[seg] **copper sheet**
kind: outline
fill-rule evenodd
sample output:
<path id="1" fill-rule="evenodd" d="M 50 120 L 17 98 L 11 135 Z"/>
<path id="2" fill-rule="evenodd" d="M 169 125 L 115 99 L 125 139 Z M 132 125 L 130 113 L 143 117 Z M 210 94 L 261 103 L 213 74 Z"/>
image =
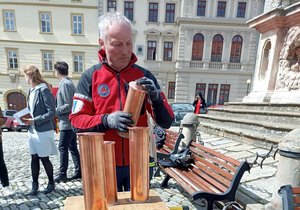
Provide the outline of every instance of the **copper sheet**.
<path id="1" fill-rule="evenodd" d="M 106 188 L 106 197 L 108 205 L 115 205 L 117 202 L 117 185 L 116 170 L 115 151 L 115 142 L 109 141 L 104 141 L 104 155 L 105 167 L 105 171 L 106 175 L 105 176 L 106 180 L 105 183 L 107 187 Z"/>
<path id="2" fill-rule="evenodd" d="M 105 187 L 104 157 L 103 150 L 104 145 L 103 138 L 104 134 L 100 133 L 78 133 L 79 141 L 79 145 L 81 157 L 81 162 L 82 176 L 84 197 L 85 209 L 92 210 L 107 210 L 107 205 Z"/>
<path id="3" fill-rule="evenodd" d="M 140 115 L 141 109 L 144 103 L 144 100 L 146 92 L 140 86 L 135 83 L 137 82 L 130 82 L 129 85 L 129 90 L 126 99 L 124 108 L 123 112 L 128 112 L 132 114 L 132 119 L 134 122 L 132 125 L 132 127 L 136 126 L 137 123 Z M 128 138 L 128 133 L 120 132 L 118 132 L 120 136 L 127 138 Z"/>
<path id="4" fill-rule="evenodd" d="M 136 202 L 146 202 L 149 198 L 149 131 L 148 127 L 133 127 L 129 129 L 129 135 L 130 157 L 130 181 L 131 197 L 131 201 Z"/>

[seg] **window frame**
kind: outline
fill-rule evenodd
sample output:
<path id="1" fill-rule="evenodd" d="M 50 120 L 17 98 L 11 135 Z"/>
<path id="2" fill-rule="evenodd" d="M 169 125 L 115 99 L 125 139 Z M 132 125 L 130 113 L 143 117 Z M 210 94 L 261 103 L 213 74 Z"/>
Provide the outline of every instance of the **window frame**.
<path id="1" fill-rule="evenodd" d="M 53 65 L 54 57 L 54 51 L 52 50 L 41 50 L 41 54 L 42 60 L 43 71 L 45 71 L 50 72 L 54 70 L 54 63 Z M 50 58 L 45 58 L 44 55 L 47 54 L 51 54 L 51 60 L 48 59 Z M 45 60 L 47 63 L 47 64 L 46 66 L 45 64 Z M 48 69 L 48 66 L 49 68 L 51 64 L 51 68 Z M 46 67 L 47 66 L 47 69 Z"/>
<path id="2" fill-rule="evenodd" d="M 220 91 L 218 104 L 223 105 L 224 105 L 224 102 L 228 102 L 229 100 L 230 88 L 230 84 L 220 84 Z"/>
<path id="3" fill-rule="evenodd" d="M 18 49 L 16 48 L 5 48 L 5 50 L 7 58 L 7 65 L 8 69 L 10 69 L 15 70 L 19 68 L 19 56 Z M 10 65 L 10 57 L 8 53 L 10 52 L 15 52 L 16 54 L 16 56 L 11 59 L 17 60 L 15 61 L 17 62 L 13 62 L 13 66 L 15 66 L 11 68 Z"/>
<path id="4" fill-rule="evenodd" d="M 46 34 L 53 33 L 52 28 L 52 16 L 50 11 L 39 11 L 39 19 L 40 29 L 40 33 L 44 33 Z M 44 20 L 42 19 L 42 15 L 49 15 L 49 20 Z M 43 22 L 45 22 L 45 24 L 46 30 L 49 26 L 49 31 L 43 31 Z"/>
<path id="5" fill-rule="evenodd" d="M 192 58 L 190 58 L 194 61 L 202 61 L 203 57 L 204 45 L 204 37 L 202 33 L 197 33 L 193 36 L 192 51 Z M 201 38 L 202 39 L 196 40 L 195 39 L 198 34 Z"/>
<path id="6" fill-rule="evenodd" d="M 247 4 L 247 2 L 238 2 L 237 10 L 237 14 L 236 17 L 239 18 L 245 18 L 246 14 Z"/>
<path id="7" fill-rule="evenodd" d="M 205 0 L 198 0 L 197 3 L 197 7 L 196 16 L 203 17 L 205 17 L 206 11 L 206 7 L 207 3 L 206 5 L 207 1 Z M 203 4 L 204 2 L 204 6 Z"/>
<path id="8" fill-rule="evenodd" d="M 173 59 L 173 53 L 174 43 L 170 41 L 164 41 L 163 56 L 163 61 L 172 61 Z M 171 55 L 169 58 L 169 53 L 171 53 Z M 171 49 L 169 46 L 169 45 L 171 45 Z M 168 46 L 166 46 L 167 44 Z"/>
<path id="9" fill-rule="evenodd" d="M 9 32 L 13 32 L 17 31 L 16 26 L 16 20 L 15 11 L 13 10 L 4 10 L 2 11 L 3 21 L 3 26 L 4 26 L 3 30 Z M 13 19 L 9 18 L 11 17 L 8 18 L 5 17 L 5 13 L 8 12 L 13 14 Z M 7 19 L 9 20 L 9 26 L 10 26 L 8 29 L 6 22 Z M 13 28 L 12 30 L 11 28 L 11 24 L 12 24 Z M 12 21 L 13 23 L 11 23 Z"/>
<path id="10" fill-rule="evenodd" d="M 130 21 L 134 21 L 134 2 L 132 1 L 124 1 L 124 16 L 126 16 Z M 128 7 L 126 7 L 126 4 L 130 6 Z M 126 14 L 127 13 L 129 14 Z"/>
<path id="11" fill-rule="evenodd" d="M 81 13 L 71 13 L 71 34 L 75 36 L 83 36 L 84 34 L 84 15 Z M 80 15 L 81 19 L 81 33 L 73 33 L 75 32 L 74 29 L 74 24 L 73 17 L 75 17 L 75 16 L 79 17 Z M 76 24 L 78 28 L 78 23 L 77 23 Z M 77 21 L 78 22 L 78 19 Z M 77 30 L 78 32 L 78 29 Z"/>
<path id="12" fill-rule="evenodd" d="M 223 51 L 224 39 L 222 35 L 220 34 L 216 34 L 213 38 L 212 42 L 211 51 L 211 62 L 222 62 L 222 55 Z M 222 40 L 220 39 L 218 40 L 219 37 L 223 39 Z"/>
<path id="13" fill-rule="evenodd" d="M 203 97 L 205 98 L 206 88 L 206 83 L 196 83 L 195 94 L 195 95 L 199 92 L 201 92 Z"/>
<path id="14" fill-rule="evenodd" d="M 74 51 L 73 53 L 72 51 L 72 56 L 73 72 L 76 73 L 83 73 L 85 69 L 85 53 L 83 52 Z M 79 69 L 79 65 L 78 67 L 79 63 L 80 62 L 75 60 L 75 56 L 82 56 L 82 71 L 78 71 L 77 69 Z M 76 62 L 78 63 L 77 65 L 76 65 L 75 61 Z M 78 68 L 76 68 L 77 66 Z"/>
<path id="15" fill-rule="evenodd" d="M 107 0 L 107 12 L 112 12 L 117 11 L 117 1 L 115 0 Z"/>
<path id="16" fill-rule="evenodd" d="M 207 99 L 207 103 L 212 103 L 212 105 L 217 104 L 217 100 L 218 88 L 218 84 L 214 83 L 210 83 L 212 84 L 208 84 L 208 90 Z"/>
<path id="17" fill-rule="evenodd" d="M 155 40 L 147 40 L 147 60 L 151 61 L 155 61 L 156 59 L 157 42 L 156 40 Z M 149 43 L 154 44 L 155 44 L 155 47 L 149 46 L 151 44 Z M 150 57 L 151 55 L 151 59 Z"/>
<path id="18" fill-rule="evenodd" d="M 175 21 L 176 5 L 175 3 L 166 3 L 165 18 L 165 23 L 174 23 Z M 168 8 L 169 5 L 170 7 L 174 6 L 174 8 Z"/>
<path id="19" fill-rule="evenodd" d="M 217 17 L 225 17 L 226 15 L 226 10 L 227 2 L 225 1 L 218 1 L 217 8 Z"/>
<path id="20" fill-rule="evenodd" d="M 239 35 L 235 35 L 232 39 L 231 45 L 230 58 L 230 63 L 240 63 L 242 52 L 243 42 L 243 38 Z"/>
<path id="21" fill-rule="evenodd" d="M 169 81 L 168 84 L 168 99 L 175 99 L 175 92 L 176 82 L 174 81 Z"/>
<path id="22" fill-rule="evenodd" d="M 157 2 L 149 2 L 148 7 L 148 14 L 149 12 L 148 17 L 148 22 L 158 22 L 158 6 L 159 6 Z M 157 8 L 156 9 L 154 8 L 150 8 L 150 5 L 156 5 Z M 151 15 L 152 13 L 153 15 L 153 16 Z M 154 18 L 151 18 L 152 17 Z"/>

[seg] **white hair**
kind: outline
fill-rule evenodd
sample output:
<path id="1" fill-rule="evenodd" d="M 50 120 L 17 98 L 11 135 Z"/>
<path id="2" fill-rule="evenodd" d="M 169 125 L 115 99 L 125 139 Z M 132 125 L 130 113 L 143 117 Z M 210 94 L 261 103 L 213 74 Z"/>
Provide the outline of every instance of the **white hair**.
<path id="1" fill-rule="evenodd" d="M 117 23 L 120 24 L 124 24 L 129 26 L 132 32 L 132 25 L 130 20 L 119 12 L 109 12 L 99 17 L 98 21 L 99 37 L 100 39 L 105 40 L 106 40 L 107 33 L 111 27 L 112 25 Z"/>

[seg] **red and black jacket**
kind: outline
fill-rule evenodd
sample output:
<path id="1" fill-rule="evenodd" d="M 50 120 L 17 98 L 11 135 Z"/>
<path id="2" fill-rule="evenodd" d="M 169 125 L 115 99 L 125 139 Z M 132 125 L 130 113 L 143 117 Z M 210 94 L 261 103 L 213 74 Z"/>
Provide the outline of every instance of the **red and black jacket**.
<path id="1" fill-rule="evenodd" d="M 147 77 L 153 80 L 158 90 L 161 90 L 156 79 L 151 72 L 135 64 L 137 60 L 136 56 L 132 54 L 130 63 L 126 68 L 119 72 L 114 71 L 107 63 L 104 49 L 99 51 L 100 64 L 95 65 L 83 73 L 77 85 L 76 91 L 73 100 L 72 112 L 70 115 L 71 124 L 75 127 L 78 132 L 85 132 L 89 131 L 96 132 L 105 132 L 104 139 L 107 141 L 112 141 L 116 142 L 115 146 L 116 156 L 116 162 L 117 166 L 129 166 L 129 140 L 125 138 L 120 137 L 115 129 L 109 129 L 105 127 L 102 120 L 106 115 L 116 111 L 123 110 L 125 103 L 129 82 L 134 81 L 142 77 Z M 172 110 L 166 99 L 165 95 L 161 91 L 159 100 L 154 103 L 146 96 L 144 104 L 138 121 L 137 126 L 148 126 L 147 119 L 146 110 L 150 113 L 158 125 L 164 128 L 169 128 L 174 120 L 174 115 Z"/>

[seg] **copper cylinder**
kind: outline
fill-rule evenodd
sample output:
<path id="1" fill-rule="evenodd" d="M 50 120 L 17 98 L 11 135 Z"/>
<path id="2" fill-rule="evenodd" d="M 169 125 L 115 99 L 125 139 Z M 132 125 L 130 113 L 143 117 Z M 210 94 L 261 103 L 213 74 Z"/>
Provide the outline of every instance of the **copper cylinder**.
<path id="1" fill-rule="evenodd" d="M 105 171 L 105 183 L 107 187 L 106 188 L 106 196 L 107 202 L 109 206 L 114 205 L 116 204 L 118 199 L 117 196 L 117 185 L 116 170 L 115 151 L 115 142 L 109 141 L 104 141 L 104 151 Z"/>
<path id="2" fill-rule="evenodd" d="M 104 146 L 103 133 L 79 133 L 78 135 L 79 139 L 79 143 L 82 175 L 83 186 L 84 198 L 85 209 L 90 210 L 107 210 L 107 205 L 105 187 L 104 154 L 103 150 Z"/>
<path id="3" fill-rule="evenodd" d="M 136 84 L 137 83 L 133 81 L 129 83 L 129 90 L 126 99 L 124 108 L 123 112 L 128 112 L 132 114 L 132 119 L 134 122 L 132 125 L 132 127 L 136 126 L 137 123 L 139 118 L 142 107 L 144 103 L 145 94 L 146 94 L 145 90 L 140 86 Z M 128 133 L 122 132 L 118 132 L 120 136 L 127 138 L 128 138 Z"/>
<path id="4" fill-rule="evenodd" d="M 149 198 L 149 131 L 148 127 L 133 127 L 129 129 L 129 136 L 130 158 L 130 181 L 131 197 L 131 201 L 136 202 L 146 202 Z"/>

